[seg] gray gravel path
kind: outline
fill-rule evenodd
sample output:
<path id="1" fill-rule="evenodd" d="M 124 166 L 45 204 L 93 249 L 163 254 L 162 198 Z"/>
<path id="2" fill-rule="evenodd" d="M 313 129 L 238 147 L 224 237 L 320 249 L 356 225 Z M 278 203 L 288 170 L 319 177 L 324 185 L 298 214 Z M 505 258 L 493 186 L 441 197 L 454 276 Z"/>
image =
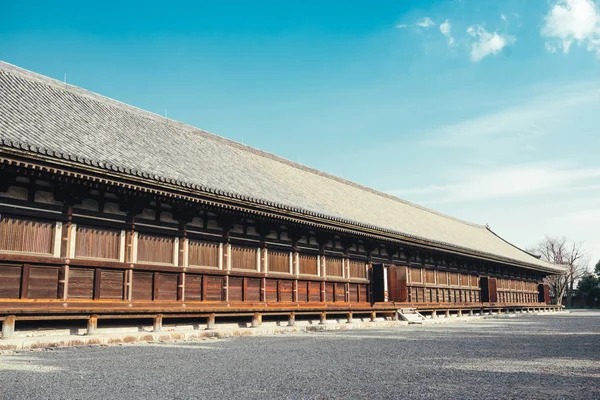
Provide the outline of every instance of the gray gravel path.
<path id="1" fill-rule="evenodd" d="M 451 324 L 378 329 L 208 340 L 196 342 L 74 348 L 0 355 L 0 399 L 130 399 L 246 398 L 263 399 L 290 398 L 294 399 L 365 398 L 494 399 L 600 399 L 600 311 L 583 311 L 570 314 L 539 316 Z"/>

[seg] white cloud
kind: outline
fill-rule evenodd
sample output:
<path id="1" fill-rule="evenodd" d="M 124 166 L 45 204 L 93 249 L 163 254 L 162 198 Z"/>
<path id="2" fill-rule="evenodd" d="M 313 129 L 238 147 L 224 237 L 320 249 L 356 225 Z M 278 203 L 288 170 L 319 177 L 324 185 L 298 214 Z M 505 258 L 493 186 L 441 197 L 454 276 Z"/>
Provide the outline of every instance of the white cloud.
<path id="1" fill-rule="evenodd" d="M 440 24 L 439 28 L 441 33 L 448 38 L 448 44 L 451 45 L 454 43 L 454 39 L 451 35 L 451 25 L 448 19 L 443 22 L 445 23 Z"/>
<path id="2" fill-rule="evenodd" d="M 545 19 L 545 23 L 541 31 L 542 35 L 550 39 L 550 44 L 546 46 L 547 51 L 554 52 L 556 48 L 562 48 L 564 53 L 568 53 L 572 43 L 584 46 L 590 51 L 600 55 L 600 8 L 595 0 L 558 0 L 551 8 Z"/>
<path id="3" fill-rule="evenodd" d="M 408 26 L 405 24 L 397 24 L 396 27 L 397 28 L 402 29 L 400 28 L 405 28 Z"/>
<path id="4" fill-rule="evenodd" d="M 428 28 L 436 25 L 432 20 L 431 18 L 427 17 L 421 19 L 416 22 L 416 25 L 423 28 Z"/>
<path id="5" fill-rule="evenodd" d="M 508 20 L 505 14 L 501 14 L 500 16 L 503 21 L 508 22 Z"/>
<path id="6" fill-rule="evenodd" d="M 470 56 L 472 61 L 477 62 L 481 61 L 484 58 L 489 55 L 497 55 L 501 50 L 515 41 L 515 38 L 511 36 L 497 33 L 498 32 L 491 33 L 487 31 L 480 25 L 473 25 L 468 28 L 467 31 L 476 41 L 471 44 L 471 49 Z"/>
<path id="7" fill-rule="evenodd" d="M 393 194 L 401 196 L 414 195 L 434 195 L 441 202 L 456 202 L 475 201 L 499 198 L 510 198 L 555 193 L 569 191 L 575 187 L 590 186 L 592 191 L 598 191 L 598 182 L 600 182 L 600 168 L 573 168 L 557 165 L 557 163 L 547 164 L 528 164 L 484 170 L 462 171 L 461 175 L 466 178 L 459 182 L 445 185 L 424 187 L 405 190 L 393 191 Z"/>

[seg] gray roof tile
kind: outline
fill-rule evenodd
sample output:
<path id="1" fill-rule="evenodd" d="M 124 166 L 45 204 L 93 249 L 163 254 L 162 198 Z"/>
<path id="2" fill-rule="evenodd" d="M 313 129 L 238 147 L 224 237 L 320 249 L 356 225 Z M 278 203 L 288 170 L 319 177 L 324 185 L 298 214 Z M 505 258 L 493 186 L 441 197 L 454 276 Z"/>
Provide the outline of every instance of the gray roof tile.
<path id="1" fill-rule="evenodd" d="M 496 256 L 544 268 L 553 268 L 548 264 L 535 258 L 498 237 L 484 226 L 468 223 L 261 151 L 195 128 L 11 65 L 0 62 L 0 138 L 5 142 L 25 143 L 60 154 L 76 156 L 78 160 L 95 165 L 117 166 L 127 173 L 175 181 L 185 185 L 275 204 L 282 208 L 293 208 L 335 219 L 348 221 L 410 236 Z"/>

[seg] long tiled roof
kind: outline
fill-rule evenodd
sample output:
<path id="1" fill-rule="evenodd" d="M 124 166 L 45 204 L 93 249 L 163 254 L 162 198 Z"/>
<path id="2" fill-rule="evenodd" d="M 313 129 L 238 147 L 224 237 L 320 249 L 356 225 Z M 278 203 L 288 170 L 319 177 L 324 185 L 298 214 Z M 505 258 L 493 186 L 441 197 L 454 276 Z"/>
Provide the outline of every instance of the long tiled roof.
<path id="1" fill-rule="evenodd" d="M 287 210 L 293 210 L 359 226 L 363 226 L 494 257 L 540 269 L 561 271 L 560 267 L 546 263 L 503 240 L 485 226 L 462 221 L 382 193 L 201 130 L 14 66 L 0 61 L 0 148 L 18 146 L 51 155 L 130 174 L 174 183 L 205 192 L 213 192 Z"/>

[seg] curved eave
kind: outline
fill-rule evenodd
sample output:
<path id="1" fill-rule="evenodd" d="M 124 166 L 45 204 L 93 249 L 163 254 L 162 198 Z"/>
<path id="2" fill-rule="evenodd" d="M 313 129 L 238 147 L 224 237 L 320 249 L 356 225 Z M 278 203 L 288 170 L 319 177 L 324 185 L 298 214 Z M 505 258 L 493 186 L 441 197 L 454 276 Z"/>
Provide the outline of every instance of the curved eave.
<path id="1" fill-rule="evenodd" d="M 2 140 L 0 144 L 0 153 L 7 154 L 1 158 L 2 163 L 19 164 L 29 168 L 38 169 L 84 179 L 90 179 L 96 182 L 118 186 L 140 191 L 197 202 L 268 217 L 272 217 L 327 229 L 334 229 L 351 234 L 358 234 L 362 236 L 393 241 L 408 245 L 480 259 L 552 274 L 564 274 L 564 269 L 553 264 L 539 265 L 479 251 L 383 228 L 312 212 L 307 210 L 227 192 L 129 169 L 52 151 L 27 144 L 11 142 Z M 44 164 L 43 166 L 31 164 L 30 159 Z M 490 230 L 498 239 L 503 239 Z"/>

